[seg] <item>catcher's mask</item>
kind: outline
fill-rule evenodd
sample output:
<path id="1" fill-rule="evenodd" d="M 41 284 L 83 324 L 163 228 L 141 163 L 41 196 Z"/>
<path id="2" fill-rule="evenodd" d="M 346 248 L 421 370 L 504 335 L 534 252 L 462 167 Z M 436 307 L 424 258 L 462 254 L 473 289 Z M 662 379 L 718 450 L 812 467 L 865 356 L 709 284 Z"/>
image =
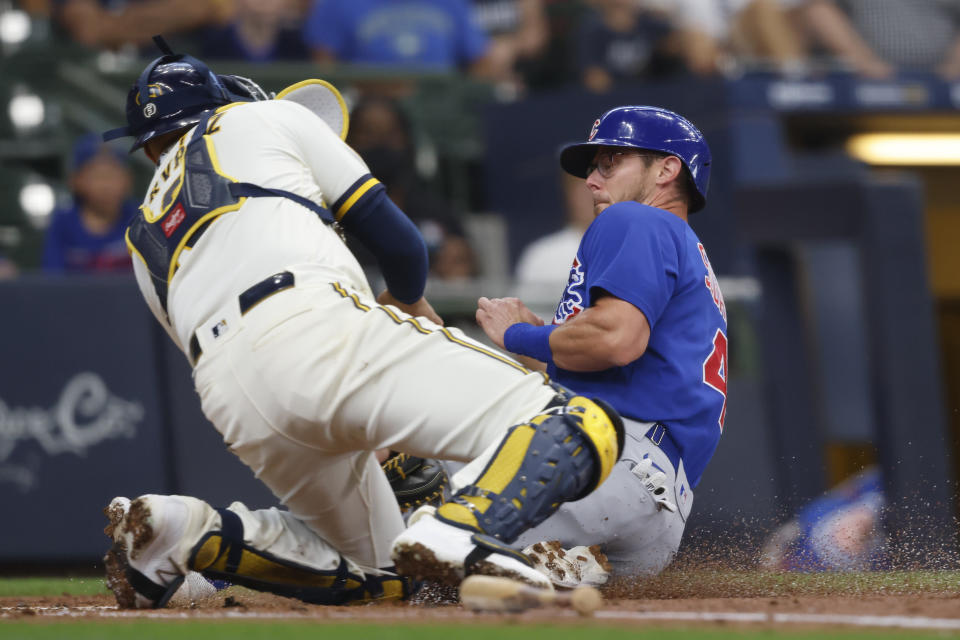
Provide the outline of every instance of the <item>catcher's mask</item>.
<path id="1" fill-rule="evenodd" d="M 676 113 L 662 108 L 650 106 L 622 106 L 608 111 L 595 121 L 586 142 L 568 145 L 562 149 L 560 157 L 561 167 L 569 174 L 586 179 L 587 168 L 592 162 L 598 146 L 628 147 L 658 151 L 673 155 L 681 160 L 692 180 L 690 212 L 698 211 L 705 206 L 710 173 L 711 153 L 704 136 L 690 121 Z"/>
<path id="2" fill-rule="evenodd" d="M 103 140 L 129 136 L 136 137 L 130 152 L 137 150 L 155 136 L 195 124 L 200 120 L 204 112 L 225 104 L 269 99 L 268 95 L 253 81 L 239 76 L 214 74 L 202 61 L 186 54 L 174 54 L 161 35 L 155 36 L 154 41 L 164 54 L 146 67 L 128 94 L 126 106 L 127 125 L 103 133 Z"/>

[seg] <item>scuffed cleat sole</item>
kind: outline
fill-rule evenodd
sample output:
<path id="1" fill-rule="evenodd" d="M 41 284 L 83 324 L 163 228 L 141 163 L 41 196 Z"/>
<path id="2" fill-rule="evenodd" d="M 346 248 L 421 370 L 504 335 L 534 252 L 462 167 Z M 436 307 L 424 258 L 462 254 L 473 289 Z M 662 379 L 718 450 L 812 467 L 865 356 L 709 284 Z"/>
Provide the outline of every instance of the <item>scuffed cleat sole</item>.
<path id="1" fill-rule="evenodd" d="M 574 547 L 570 549 L 564 549 L 559 541 L 545 541 L 536 543 L 524 549 L 524 553 L 539 571 L 550 578 L 551 582 L 556 586 L 572 589 L 579 586 L 601 586 L 608 581 L 612 568 L 599 545 Z"/>
<path id="2" fill-rule="evenodd" d="M 439 520 L 434 516 L 425 514 L 394 540 L 391 555 L 398 573 L 414 579 L 427 581 L 454 587 L 458 586 L 467 573 L 506 577 L 543 588 L 550 588 L 551 584 L 548 578 L 526 563 L 525 558 L 508 556 L 509 547 L 489 543 L 486 537 Z M 479 553 L 483 549 L 489 551 L 486 555 Z M 503 546 L 504 553 L 496 551 Z"/>
<path id="3" fill-rule="evenodd" d="M 104 533 L 113 540 L 115 539 L 115 534 L 119 525 L 129 509 L 130 503 L 130 499 L 123 497 L 115 497 L 103 511 L 104 515 L 108 518 L 108 524 L 104 529 Z"/>
<path id="4" fill-rule="evenodd" d="M 414 543 L 409 545 L 398 544 L 394 550 L 394 560 L 397 573 L 411 578 L 435 583 L 451 587 L 458 587 L 464 577 L 462 569 L 455 564 L 439 560 L 432 550 L 419 543 Z M 472 567 L 471 574 L 477 574 L 508 578 L 543 588 L 543 583 L 533 581 L 521 571 L 513 571 L 507 568 L 485 560 L 480 560 Z"/>
<path id="5" fill-rule="evenodd" d="M 462 572 L 452 564 L 444 562 L 438 559 L 432 550 L 419 543 L 415 543 L 408 545 L 398 545 L 394 551 L 394 560 L 397 573 L 414 579 L 428 581 L 450 586 L 458 586 L 462 579 Z"/>
<path id="6" fill-rule="evenodd" d="M 131 501 L 126 498 L 117 497 L 103 510 L 109 522 L 103 531 L 114 540 L 111 548 L 103 558 L 106 576 L 106 586 L 113 592 L 119 608 L 124 609 L 137 609 L 163 607 L 176 589 L 171 589 L 158 603 L 138 592 L 130 581 L 131 559 L 136 560 L 139 553 L 155 539 L 154 530 L 150 523 L 150 511 L 143 497 Z M 174 587 L 181 586 L 179 580 Z"/>
<path id="7" fill-rule="evenodd" d="M 132 609 L 137 608 L 137 594 L 127 578 L 126 572 L 129 565 L 126 558 L 126 551 L 122 544 L 115 543 L 103 558 L 106 572 L 106 585 L 113 593 L 119 608 L 124 609 Z"/>
<path id="8" fill-rule="evenodd" d="M 127 570 L 129 566 L 126 546 L 123 541 L 124 520 L 130 508 L 130 500 L 124 497 L 116 497 L 103 511 L 109 522 L 104 530 L 114 543 L 103 558 L 105 569 L 105 577 L 106 585 L 113 593 L 120 609 L 130 609 L 137 608 L 137 594 L 127 577 Z"/>

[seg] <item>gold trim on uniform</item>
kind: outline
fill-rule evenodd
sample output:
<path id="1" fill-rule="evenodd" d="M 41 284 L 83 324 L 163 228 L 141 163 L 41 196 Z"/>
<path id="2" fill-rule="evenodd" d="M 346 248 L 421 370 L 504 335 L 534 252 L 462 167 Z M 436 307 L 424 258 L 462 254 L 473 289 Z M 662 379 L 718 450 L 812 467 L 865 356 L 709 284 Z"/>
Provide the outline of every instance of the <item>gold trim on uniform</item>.
<path id="1" fill-rule="evenodd" d="M 133 244 L 129 237 L 130 230 L 128 226 L 125 232 L 124 237 L 128 252 L 132 256 L 139 258 L 140 260 L 147 268 L 149 273 L 149 265 L 142 255 Z M 153 274 L 150 272 L 154 277 L 161 277 L 157 274 Z"/>
<path id="2" fill-rule="evenodd" d="M 378 179 L 371 177 L 360 185 L 340 207 L 335 213 L 336 220 L 339 221 L 344 217 L 349 210 L 366 192 L 379 183 Z"/>
<path id="3" fill-rule="evenodd" d="M 176 183 L 165 190 L 162 196 L 159 214 L 154 215 L 152 208 L 145 205 L 141 205 L 141 210 L 144 216 L 145 221 L 152 224 L 164 217 L 178 197 L 183 185 L 185 174 L 185 162 Z M 185 154 L 185 146 L 184 142 L 186 135 L 180 138 L 177 149 L 168 163 L 162 168 L 158 170 L 161 178 L 165 172 L 169 172 L 182 162 Z M 151 195 L 150 200 L 152 203 L 154 196 L 154 187 L 151 187 Z M 167 202 L 168 195 L 170 196 L 168 204 L 164 207 L 164 202 Z M 160 183 L 155 186 L 159 189 Z"/>
<path id="4" fill-rule="evenodd" d="M 458 338 L 444 326 L 436 329 L 429 329 L 422 326 L 414 316 L 402 318 L 388 307 L 379 304 L 376 308 L 384 312 L 398 324 L 410 324 L 419 332 L 426 335 L 439 332 L 450 341 L 502 362 L 524 373 L 532 373 L 534 372 L 511 359 L 498 353 Z M 369 311 L 373 308 L 362 303 L 356 294 L 348 292 L 339 282 L 333 282 L 332 285 L 335 291 L 345 298 L 351 299 L 356 307 L 363 311 Z M 536 372 L 543 376 L 545 383 L 549 382 L 549 376 L 543 372 Z"/>
<path id="5" fill-rule="evenodd" d="M 198 228 L 210 220 L 221 215 L 238 209 L 243 206 L 247 198 L 242 196 L 235 204 L 225 205 L 207 213 L 197 220 L 184 235 L 171 257 L 167 280 L 169 284 L 179 266 L 178 260 L 186 244 Z M 209 135 L 204 135 L 203 138 L 214 170 L 221 176 L 235 183 L 237 180 L 223 171 L 220 165 L 211 139 Z M 228 108 L 235 105 L 227 105 L 223 108 Z"/>

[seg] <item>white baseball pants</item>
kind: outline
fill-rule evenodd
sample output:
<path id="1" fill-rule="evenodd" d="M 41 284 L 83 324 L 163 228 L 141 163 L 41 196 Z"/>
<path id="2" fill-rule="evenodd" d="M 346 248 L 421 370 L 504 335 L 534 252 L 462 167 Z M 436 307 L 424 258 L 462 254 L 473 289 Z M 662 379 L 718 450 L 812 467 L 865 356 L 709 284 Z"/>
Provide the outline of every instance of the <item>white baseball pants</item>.
<path id="1" fill-rule="evenodd" d="M 557 540 L 565 547 L 601 545 L 616 575 L 657 574 L 669 565 L 678 550 L 693 500 L 693 495 L 681 461 L 679 470 L 675 470 L 665 453 L 645 435 L 653 424 L 624 419 L 626 433 L 624 451 L 608 478 L 598 489 L 579 501 L 563 503 L 556 512 L 539 525 L 523 533 L 512 546 L 524 548 L 534 543 Z M 659 506 L 645 485 L 638 464 L 647 455 L 666 474 L 667 499 L 678 508 L 674 512 Z M 457 490 L 471 481 L 487 462 L 485 454 L 457 471 L 452 478 L 452 490 Z"/>
<path id="2" fill-rule="evenodd" d="M 295 286 L 266 298 L 242 316 L 234 300 L 196 330 L 202 353 L 193 374 L 203 409 L 234 453 L 271 489 L 281 503 L 319 539 L 310 541 L 315 549 L 329 549 L 329 558 L 318 557 L 316 566 L 326 568 L 340 553 L 366 569 L 391 566 L 390 546 L 404 526 L 394 495 L 372 452 L 378 448 L 391 448 L 419 456 L 467 461 L 496 446 L 508 428 L 537 415 L 556 394 L 541 374 L 529 372 L 514 361 L 453 330 L 377 305 L 368 290 L 357 291 L 331 282 L 330 277 L 309 267 L 288 269 L 295 274 Z M 261 540 L 248 538 L 246 543 L 282 558 L 290 556 L 300 533 Z"/>
<path id="3" fill-rule="evenodd" d="M 644 435 L 653 424 L 624 419 L 626 434 L 624 452 L 608 478 L 597 490 L 581 500 L 562 504 L 558 510 L 541 524 L 523 533 L 514 545 L 522 548 L 536 542 L 558 540 L 565 547 L 600 544 L 616 575 L 657 574 L 669 565 L 678 550 L 693 500 L 693 495 L 681 461 L 678 470 L 674 469 L 666 454 Z M 649 455 L 655 465 L 665 473 L 669 499 L 677 508 L 674 512 L 658 505 L 634 469 L 644 455 Z"/>

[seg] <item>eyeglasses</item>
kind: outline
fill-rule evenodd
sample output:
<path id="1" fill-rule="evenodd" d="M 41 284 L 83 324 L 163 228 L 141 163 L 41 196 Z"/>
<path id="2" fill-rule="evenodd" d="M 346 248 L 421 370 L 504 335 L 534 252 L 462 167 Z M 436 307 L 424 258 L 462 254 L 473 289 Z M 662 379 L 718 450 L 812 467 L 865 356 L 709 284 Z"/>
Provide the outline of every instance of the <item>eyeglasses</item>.
<path id="1" fill-rule="evenodd" d="M 587 166 L 586 176 L 589 177 L 595 169 L 604 179 L 610 178 L 621 163 L 624 157 L 631 156 L 642 156 L 651 154 L 644 154 L 633 151 L 603 151 L 596 154 L 595 161 Z"/>

